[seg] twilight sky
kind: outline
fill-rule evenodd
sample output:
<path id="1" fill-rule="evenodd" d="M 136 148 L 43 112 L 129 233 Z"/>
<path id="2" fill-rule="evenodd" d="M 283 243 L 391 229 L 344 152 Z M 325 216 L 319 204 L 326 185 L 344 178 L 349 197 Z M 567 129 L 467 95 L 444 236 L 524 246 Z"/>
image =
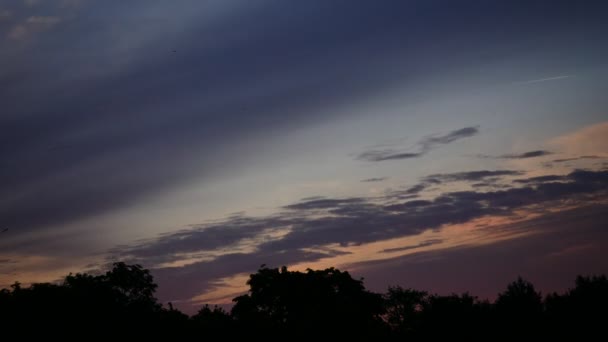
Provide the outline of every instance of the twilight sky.
<path id="1" fill-rule="evenodd" d="M 608 273 L 608 83 L 608 5 L 605 1 L 553 0 L 392 0 L 376 1 L 182 0 L 178 1 L 0 0 L 0 287 L 15 282 L 53 281 L 69 272 L 97 270 L 116 260 L 137 262 L 154 271 L 161 298 L 189 311 L 203 303 L 225 303 L 243 290 L 246 277 L 262 264 L 300 269 L 335 266 L 365 278 L 368 287 L 379 292 L 394 284 L 445 292 L 469 290 L 482 297 L 491 297 L 519 274 L 533 281 L 545 292 L 569 287 L 576 274 Z"/>

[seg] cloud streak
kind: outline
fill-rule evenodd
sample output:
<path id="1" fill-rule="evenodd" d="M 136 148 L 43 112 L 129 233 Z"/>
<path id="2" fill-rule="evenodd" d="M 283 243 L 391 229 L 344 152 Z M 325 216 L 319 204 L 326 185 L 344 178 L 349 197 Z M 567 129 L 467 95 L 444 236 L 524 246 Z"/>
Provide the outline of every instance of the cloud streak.
<path id="1" fill-rule="evenodd" d="M 377 162 L 393 160 L 399 160 L 423 157 L 432 150 L 440 146 L 452 143 L 453 142 L 479 134 L 479 126 L 472 126 L 455 130 L 443 135 L 434 135 L 423 138 L 414 146 L 418 151 L 416 152 L 411 152 L 395 149 L 371 150 L 363 152 L 357 155 L 355 159 L 371 162 Z"/>
<path id="2" fill-rule="evenodd" d="M 545 150 L 533 150 L 535 151 L 531 151 L 515 154 L 505 154 L 497 156 L 481 155 L 478 156 L 481 158 L 504 159 L 525 159 L 541 157 L 547 156 L 553 154 L 553 152 Z"/>
<path id="3" fill-rule="evenodd" d="M 555 159 L 550 162 L 554 163 L 562 163 L 572 161 L 590 159 L 601 159 L 604 157 L 593 155 L 587 155 L 583 156 L 568 158 Z"/>
<path id="4" fill-rule="evenodd" d="M 508 176 L 519 176 L 524 174 L 524 172 L 515 170 L 480 170 L 478 171 L 458 172 L 454 173 L 450 173 L 434 174 L 427 176 L 423 178 L 423 182 L 428 183 L 433 183 L 437 184 L 441 183 L 462 181 L 467 182 L 471 182 L 485 180 L 489 178 L 494 178 Z"/>
<path id="5" fill-rule="evenodd" d="M 549 77 L 545 78 L 535 79 L 519 82 L 514 83 L 520 85 L 531 84 L 547 82 L 563 80 L 572 77 L 572 75 L 561 75 L 559 76 Z"/>
<path id="6" fill-rule="evenodd" d="M 416 245 L 399 247 L 393 248 L 385 249 L 380 252 L 384 253 L 389 253 L 400 252 L 410 250 L 417 249 L 434 245 L 439 244 L 443 242 L 443 240 L 439 239 L 434 239 L 430 240 L 424 241 Z"/>
<path id="7" fill-rule="evenodd" d="M 416 158 L 423 156 L 426 153 L 420 152 L 413 153 L 407 152 L 398 152 L 397 150 L 389 149 L 383 150 L 377 150 L 367 151 L 362 153 L 358 155 L 356 159 L 366 161 L 372 162 L 376 162 L 394 160 L 398 160 Z"/>
<path id="8" fill-rule="evenodd" d="M 384 181 L 388 179 L 388 177 L 373 177 L 375 178 L 370 178 L 361 180 L 361 182 L 367 183 L 376 182 L 380 182 Z"/>

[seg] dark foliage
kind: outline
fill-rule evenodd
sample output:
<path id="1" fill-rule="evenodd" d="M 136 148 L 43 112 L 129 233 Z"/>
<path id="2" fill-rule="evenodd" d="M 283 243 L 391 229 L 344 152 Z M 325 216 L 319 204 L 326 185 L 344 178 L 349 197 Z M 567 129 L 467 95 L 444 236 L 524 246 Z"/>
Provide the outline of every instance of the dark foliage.
<path id="1" fill-rule="evenodd" d="M 530 282 L 520 278 L 508 285 L 505 291 L 499 294 L 495 302 L 481 301 L 467 293 L 442 296 L 408 288 L 392 287 L 383 295 L 366 291 L 362 280 L 353 279 L 350 274 L 333 268 L 300 272 L 289 271 L 286 267 L 278 269 L 262 268 L 250 276 L 248 293 L 235 298 L 231 312 L 206 305 L 190 317 L 173 308 L 171 304 L 164 308 L 154 296 L 157 287 L 150 272 L 138 265 L 116 263 L 111 270 L 102 275 L 70 274 L 59 284 L 41 283 L 24 287 L 17 282 L 8 289 L 0 290 L 0 322 L 5 334 L 17 333 L 21 336 L 67 337 L 70 332 L 83 331 L 96 337 L 177 338 L 193 337 L 227 339 L 238 338 L 295 339 L 303 337 L 342 338 L 365 340 L 426 340 L 441 338 L 508 340 L 530 338 L 580 338 L 602 333 L 602 328 L 608 318 L 608 279 L 604 276 L 577 277 L 573 288 L 562 294 L 553 293 L 543 298 Z"/>
<path id="2" fill-rule="evenodd" d="M 384 310 L 382 296 L 366 291 L 361 280 L 355 280 L 349 274 L 332 268 L 316 271 L 308 269 L 305 273 L 288 271 L 286 267 L 279 269 L 262 268 L 247 281 L 250 287 L 249 294 L 235 298 L 232 313 L 236 322 L 244 328 L 256 334 L 265 335 L 271 332 L 297 334 L 297 336 L 318 335 L 318 331 L 323 331 L 325 336 L 346 337 L 374 337 L 383 332 L 382 314 Z"/>

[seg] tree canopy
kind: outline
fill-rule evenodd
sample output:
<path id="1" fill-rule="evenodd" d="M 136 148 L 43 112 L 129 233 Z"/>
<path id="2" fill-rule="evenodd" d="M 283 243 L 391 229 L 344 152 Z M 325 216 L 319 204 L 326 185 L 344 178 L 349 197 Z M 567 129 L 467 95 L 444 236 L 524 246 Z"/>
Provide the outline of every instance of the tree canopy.
<path id="1" fill-rule="evenodd" d="M 60 282 L 32 284 L 26 287 L 19 283 L 0 291 L 0 320 L 5 333 L 17 332 L 23 335 L 45 332 L 45 336 L 63 336 L 67 330 L 82 329 L 97 336 L 121 333 L 136 337 L 157 337 L 184 338 L 194 336 L 225 338 L 285 338 L 312 337 L 387 340 L 399 339 L 462 338 L 512 339 L 524 336 L 540 338 L 591 335 L 601 331 L 608 317 L 608 279 L 604 276 L 578 276 L 573 287 L 563 294 L 551 293 L 543 297 L 529 281 L 519 278 L 506 286 L 493 303 L 465 293 L 461 294 L 439 295 L 416 289 L 392 286 L 383 294 L 368 292 L 362 279 L 355 279 L 347 272 L 332 268 L 321 270 L 291 271 L 286 268 L 261 268 L 248 279 L 249 291 L 233 299 L 234 304 L 230 312 L 219 306 L 205 305 L 191 318 L 169 305 L 163 306 L 155 296 L 157 286 L 150 271 L 140 266 L 116 262 L 109 271 L 101 274 L 71 273 Z M 22 330 L 27 326 L 39 329 Z"/>
<path id="2" fill-rule="evenodd" d="M 248 282 L 250 288 L 249 293 L 234 299 L 235 304 L 232 311 L 234 318 L 251 329 L 263 332 L 270 331 L 281 331 L 294 333 L 300 336 L 309 334 L 318 329 L 328 334 L 361 336 L 371 332 L 377 333 L 382 326 L 381 317 L 384 311 L 382 296 L 365 290 L 362 280 L 353 279 L 348 272 L 343 272 L 333 268 L 322 270 L 313 270 L 309 269 L 305 272 L 293 272 L 284 267 L 280 269 L 261 268 L 256 274 L 252 274 Z"/>

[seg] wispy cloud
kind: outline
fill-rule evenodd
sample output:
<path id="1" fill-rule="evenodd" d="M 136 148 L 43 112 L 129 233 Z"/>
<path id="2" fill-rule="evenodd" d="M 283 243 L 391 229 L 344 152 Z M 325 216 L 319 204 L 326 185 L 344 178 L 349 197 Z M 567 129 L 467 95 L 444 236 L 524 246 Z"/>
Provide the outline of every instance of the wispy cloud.
<path id="1" fill-rule="evenodd" d="M 520 179 L 514 180 L 514 183 L 529 184 L 537 184 L 550 182 L 567 180 L 567 176 L 553 175 L 547 175 L 543 176 L 539 176 L 530 178 Z"/>
<path id="2" fill-rule="evenodd" d="M 458 182 L 468 182 L 474 188 L 486 187 L 495 188 L 510 187 L 500 182 L 506 177 L 521 176 L 525 174 L 524 172 L 515 170 L 478 170 L 476 171 L 432 174 L 421 178 L 419 183 L 408 187 L 402 190 L 395 190 L 391 191 L 392 196 L 402 199 L 410 199 L 418 197 L 420 193 L 432 187 L 438 187 L 445 183 Z M 413 201 L 410 205 L 419 205 L 421 201 Z"/>
<path id="3" fill-rule="evenodd" d="M 422 181 L 429 183 L 436 183 L 436 184 L 448 182 L 465 181 L 471 182 L 485 180 L 489 178 L 492 178 L 508 176 L 517 176 L 525 174 L 521 171 L 511 170 L 479 170 L 481 171 L 458 172 L 454 173 L 434 174 L 425 177 Z"/>
<path id="4" fill-rule="evenodd" d="M 452 131 L 447 134 L 443 135 L 435 135 L 427 137 L 423 139 L 419 142 L 419 145 L 422 146 L 422 150 L 426 152 L 436 147 L 436 146 L 448 144 L 458 140 L 476 135 L 479 133 L 479 126 L 471 126 Z"/>
<path id="5" fill-rule="evenodd" d="M 532 158 L 541 157 L 554 154 L 552 152 L 544 150 L 533 150 L 535 151 L 530 151 L 521 153 L 513 154 L 505 154 L 497 156 L 483 155 L 478 155 L 479 158 L 483 158 L 504 159 L 525 159 Z"/>
<path id="6" fill-rule="evenodd" d="M 587 126 L 577 130 L 555 138 L 549 141 L 549 145 L 555 146 L 554 150 L 558 150 L 565 156 L 571 157 L 580 156 L 606 156 L 606 152 L 608 149 L 608 121 L 605 121 Z"/>
<path id="7" fill-rule="evenodd" d="M 285 209 L 300 210 L 320 210 L 341 207 L 346 205 L 350 205 L 365 202 L 365 199 L 361 198 L 332 199 L 330 198 L 319 198 L 321 199 L 304 200 L 294 204 L 288 205 L 284 207 Z"/>
<path id="8" fill-rule="evenodd" d="M 545 78 L 535 79 L 524 81 L 514 83 L 518 85 L 530 84 L 546 82 L 555 81 L 566 79 L 572 77 L 572 75 L 561 75 L 557 76 L 549 77 Z"/>
<path id="9" fill-rule="evenodd" d="M 452 131 L 446 134 L 440 135 L 437 134 L 425 137 L 416 143 L 414 147 L 418 150 L 414 152 L 411 152 L 401 149 L 368 150 L 357 155 L 356 159 L 373 162 L 377 162 L 391 160 L 398 160 L 416 158 L 421 157 L 437 147 L 451 143 L 461 139 L 473 136 L 479 133 L 479 126 L 471 126 Z"/>
<path id="10" fill-rule="evenodd" d="M 419 193 L 426 189 L 429 185 L 430 184 L 425 183 L 421 183 L 410 187 L 405 190 L 405 194 L 408 195 L 418 194 Z"/>
<path id="11" fill-rule="evenodd" d="M 381 182 L 388 179 L 388 177 L 376 177 L 374 178 L 370 178 L 361 180 L 361 182 Z"/>
<path id="12" fill-rule="evenodd" d="M 575 157 L 569 158 L 565 158 L 557 159 L 550 161 L 553 163 L 560 163 L 572 161 L 587 159 L 601 159 L 602 157 L 594 155 L 586 155 L 584 156 Z"/>
<path id="13" fill-rule="evenodd" d="M 385 253 L 389 253 L 400 252 L 408 250 L 417 249 L 422 247 L 426 247 L 437 244 L 441 243 L 444 241 L 441 239 L 430 239 L 432 240 L 427 240 L 420 243 L 416 245 L 406 246 L 394 248 L 385 249 L 380 252 Z"/>
<path id="14" fill-rule="evenodd" d="M 395 150 L 391 149 L 386 149 L 384 150 L 379 150 L 367 151 L 362 153 L 357 156 L 357 159 L 366 161 L 377 162 L 391 160 L 397 160 L 415 158 L 420 157 L 425 154 L 421 152 L 414 153 L 406 152 L 399 152 Z"/>

